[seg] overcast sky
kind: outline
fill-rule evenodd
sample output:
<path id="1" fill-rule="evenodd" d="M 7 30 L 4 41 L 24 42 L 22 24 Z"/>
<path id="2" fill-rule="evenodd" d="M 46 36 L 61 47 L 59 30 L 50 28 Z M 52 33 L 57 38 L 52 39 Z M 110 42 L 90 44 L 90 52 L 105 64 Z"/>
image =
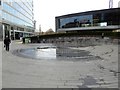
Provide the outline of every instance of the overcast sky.
<path id="1" fill-rule="evenodd" d="M 34 4 L 34 18 L 37 22 L 36 28 L 38 29 L 40 24 L 41 26 L 41 30 L 45 32 L 46 31 L 51 28 L 55 31 L 55 17 L 58 16 L 64 15 L 67 14 L 82 12 L 93 10 L 106 9 L 110 8 L 109 7 L 109 0 L 33 0 Z M 118 1 L 120 1 L 120 0 L 113 0 L 113 5 L 114 9 L 116 7 L 118 7 Z"/>

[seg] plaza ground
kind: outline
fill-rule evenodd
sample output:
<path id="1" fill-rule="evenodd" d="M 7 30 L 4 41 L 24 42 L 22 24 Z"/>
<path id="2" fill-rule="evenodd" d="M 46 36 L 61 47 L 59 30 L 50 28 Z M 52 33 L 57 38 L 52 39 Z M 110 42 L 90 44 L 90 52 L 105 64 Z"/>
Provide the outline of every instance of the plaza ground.
<path id="1" fill-rule="evenodd" d="M 12 41 L 11 45 L 10 46 L 10 51 L 8 52 L 3 49 L 2 52 L 2 88 L 118 88 L 118 45 L 116 44 L 104 44 L 97 46 L 88 47 L 86 50 L 91 52 L 91 55 L 99 56 L 104 59 L 97 60 L 85 61 L 72 61 L 60 60 L 62 61 L 56 60 L 38 60 L 27 58 L 17 56 L 13 54 L 13 51 L 19 49 L 23 49 L 28 48 L 35 47 L 38 45 L 39 45 L 43 46 L 47 44 L 40 43 L 42 44 L 22 44 L 21 42 L 17 41 Z"/>

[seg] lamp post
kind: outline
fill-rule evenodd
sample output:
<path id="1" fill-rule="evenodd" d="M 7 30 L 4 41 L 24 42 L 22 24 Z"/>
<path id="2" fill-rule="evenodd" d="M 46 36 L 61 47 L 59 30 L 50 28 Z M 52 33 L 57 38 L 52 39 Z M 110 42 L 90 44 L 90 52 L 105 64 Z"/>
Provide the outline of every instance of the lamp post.
<path id="1" fill-rule="evenodd" d="M 39 36 L 41 32 L 41 25 L 39 25 Z"/>
<path id="2" fill-rule="evenodd" d="M 41 29 L 41 25 L 39 25 L 39 35 L 38 40 L 40 43 L 40 37 Z"/>

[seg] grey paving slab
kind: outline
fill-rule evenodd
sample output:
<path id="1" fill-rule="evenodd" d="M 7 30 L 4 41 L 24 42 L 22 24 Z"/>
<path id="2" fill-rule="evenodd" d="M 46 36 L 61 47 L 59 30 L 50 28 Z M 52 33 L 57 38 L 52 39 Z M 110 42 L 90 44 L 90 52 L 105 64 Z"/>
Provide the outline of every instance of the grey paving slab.
<path id="1" fill-rule="evenodd" d="M 80 61 L 76 61 L 62 60 L 61 61 L 57 60 L 45 60 L 43 59 L 39 60 L 21 57 L 17 56 L 13 54 L 13 51 L 19 49 L 31 48 L 39 46 L 48 46 L 52 44 L 22 44 L 19 42 L 12 42 L 10 48 L 10 52 L 6 52 L 5 50 L 2 51 L 3 55 L 2 72 L 2 87 L 5 88 L 79 88 L 83 87 L 88 88 L 99 88 L 104 87 L 106 88 L 110 86 L 112 88 L 117 88 L 118 86 L 118 76 L 113 74 L 110 70 L 118 71 L 118 58 L 116 54 L 117 54 L 118 49 L 117 45 L 105 45 L 105 44 L 88 48 L 83 48 L 91 52 L 91 54 L 99 56 L 103 58 L 103 60 Z M 107 84 L 107 85 L 105 84 L 106 82 Z M 108 56 L 110 55 L 111 57 Z"/>

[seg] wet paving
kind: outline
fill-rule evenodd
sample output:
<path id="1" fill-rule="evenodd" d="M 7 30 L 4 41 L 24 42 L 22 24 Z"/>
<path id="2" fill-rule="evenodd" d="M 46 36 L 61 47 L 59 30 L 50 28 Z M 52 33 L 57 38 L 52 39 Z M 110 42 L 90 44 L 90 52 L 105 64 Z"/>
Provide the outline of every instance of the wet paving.
<path id="1" fill-rule="evenodd" d="M 80 45 L 72 45 L 71 43 L 57 44 L 58 45 L 49 43 L 27 44 L 23 44 L 16 42 L 12 42 L 11 45 L 10 52 L 5 52 L 7 51 L 3 50 L 2 73 L 2 79 L 3 83 L 2 84 L 3 88 L 75 88 L 75 90 L 77 90 L 77 88 L 86 88 L 86 90 L 89 90 L 89 88 L 118 88 L 118 73 L 119 75 L 118 68 L 118 45 L 114 44 L 107 44 L 91 45 L 87 46 L 80 43 Z"/>
<path id="2" fill-rule="evenodd" d="M 37 46 L 33 48 L 22 49 L 16 50 L 12 53 L 16 54 L 18 56 L 27 58 L 31 58 L 37 60 L 75 60 L 73 61 L 88 60 L 86 61 L 91 60 L 95 60 L 102 59 L 101 57 L 92 55 L 91 56 L 90 52 L 82 48 L 90 48 L 88 47 L 64 47 L 56 46 L 52 45 L 54 46 Z"/>
<path id="3" fill-rule="evenodd" d="M 91 54 L 91 51 L 86 49 L 96 46 L 99 46 L 103 44 L 111 44 L 111 42 L 113 42 L 110 38 L 106 38 L 102 39 L 93 37 L 89 38 L 91 37 L 82 38 L 84 37 L 80 37 L 79 36 L 78 41 L 69 42 L 65 41 L 67 42 L 57 43 L 51 43 L 53 44 L 47 43 L 41 44 L 37 44 L 34 46 L 29 48 L 21 49 L 14 50 L 13 53 L 14 54 L 21 57 L 30 58 L 36 60 L 71 60 L 78 61 L 82 60 L 83 61 L 88 60 L 86 61 L 93 60 L 102 60 L 104 59 L 100 56 L 95 54 Z M 107 54 L 108 54 L 108 52 L 104 53 Z"/>
<path id="4" fill-rule="evenodd" d="M 88 88 L 87 85 L 97 85 L 97 80 L 96 80 L 91 76 L 87 76 L 84 78 L 79 79 L 84 81 L 83 82 L 82 86 L 79 86 L 79 88 Z"/>

